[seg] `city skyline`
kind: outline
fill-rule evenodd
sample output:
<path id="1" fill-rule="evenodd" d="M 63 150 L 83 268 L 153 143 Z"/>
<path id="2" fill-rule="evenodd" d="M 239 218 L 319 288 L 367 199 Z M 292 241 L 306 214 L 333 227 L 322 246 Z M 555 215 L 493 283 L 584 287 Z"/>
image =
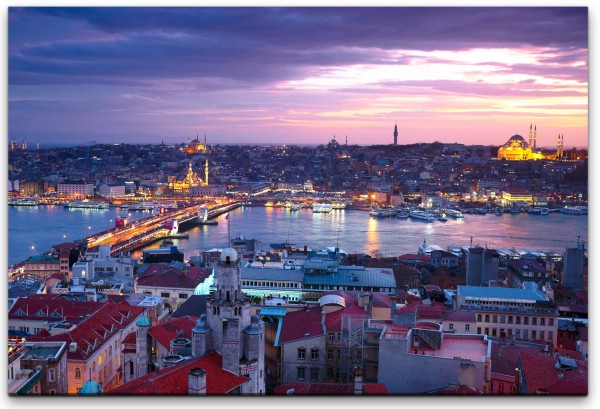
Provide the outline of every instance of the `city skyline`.
<path id="1" fill-rule="evenodd" d="M 586 8 L 385 8 L 102 8 L 9 8 L 9 140 L 27 138 L 29 143 L 83 143 L 93 140 L 109 143 L 178 143 L 199 135 L 214 144 L 324 144 L 335 135 L 342 144 L 347 134 L 349 144 L 392 144 L 394 124 L 398 124 L 398 144 L 434 141 L 500 145 L 515 133 L 526 136 L 531 123 L 537 126 L 539 147 L 555 147 L 557 134 L 565 134 L 565 148 L 588 146 L 588 14 Z"/>

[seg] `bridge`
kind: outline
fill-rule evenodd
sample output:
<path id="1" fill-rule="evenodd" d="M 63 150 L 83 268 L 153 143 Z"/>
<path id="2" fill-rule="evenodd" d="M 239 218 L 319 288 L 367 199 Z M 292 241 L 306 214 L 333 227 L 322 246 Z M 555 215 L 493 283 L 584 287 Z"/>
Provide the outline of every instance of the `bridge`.
<path id="1" fill-rule="evenodd" d="M 130 251 L 166 237 L 170 234 L 171 230 L 166 227 L 166 222 L 173 219 L 177 221 L 179 226 L 196 221 L 198 217 L 198 212 L 201 205 L 192 205 L 186 207 L 135 221 L 128 225 L 123 227 L 117 227 L 100 232 L 86 238 L 83 241 L 89 248 L 101 245 L 111 245 L 111 256 L 115 256 L 122 252 Z M 208 219 L 213 218 L 230 211 L 242 205 L 243 201 L 238 200 L 210 206 L 207 206 L 208 210 Z"/>

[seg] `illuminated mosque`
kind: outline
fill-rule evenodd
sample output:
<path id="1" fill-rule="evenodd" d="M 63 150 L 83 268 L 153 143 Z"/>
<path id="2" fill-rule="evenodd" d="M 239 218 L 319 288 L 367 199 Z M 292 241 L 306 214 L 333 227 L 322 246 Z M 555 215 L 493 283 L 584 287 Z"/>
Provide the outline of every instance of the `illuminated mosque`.
<path id="1" fill-rule="evenodd" d="M 176 193 L 187 193 L 191 187 L 206 186 L 208 185 L 208 158 L 206 158 L 205 167 L 205 179 L 204 181 L 193 171 L 192 166 L 192 161 L 189 162 L 189 166 L 186 175 L 182 178 L 176 178 L 169 183 L 169 189 Z"/>
<path id="2" fill-rule="evenodd" d="M 529 143 L 526 142 L 524 137 L 518 134 L 514 135 L 503 145 L 499 148 L 498 155 L 498 159 L 504 159 L 513 161 L 518 160 L 560 159 L 564 157 L 563 149 L 563 141 L 564 135 L 558 135 L 557 150 L 555 154 L 551 154 L 543 153 L 542 150 L 537 148 L 537 124 L 535 127 L 531 123 L 529 133 Z"/>
<path id="3" fill-rule="evenodd" d="M 197 135 L 196 139 L 191 141 L 190 142 L 188 137 L 188 143 L 186 148 L 185 149 L 186 153 L 193 154 L 201 152 L 206 152 L 207 148 L 206 139 L 206 134 L 204 139 L 204 143 L 200 142 Z"/>

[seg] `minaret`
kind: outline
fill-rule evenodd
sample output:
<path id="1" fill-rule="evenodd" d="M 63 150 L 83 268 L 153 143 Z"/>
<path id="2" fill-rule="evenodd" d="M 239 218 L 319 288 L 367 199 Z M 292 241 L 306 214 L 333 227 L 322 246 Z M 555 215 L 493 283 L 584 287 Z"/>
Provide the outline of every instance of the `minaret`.
<path id="1" fill-rule="evenodd" d="M 529 137 L 529 145 L 530 147 L 534 146 L 532 144 L 532 123 L 530 124 Z"/>
<path id="2" fill-rule="evenodd" d="M 398 135 L 397 124 L 395 124 L 394 133 L 393 132 L 394 138 L 394 145 L 397 145 L 397 139 Z"/>
<path id="3" fill-rule="evenodd" d="M 209 170 L 208 159 L 206 156 L 205 167 L 205 184 L 208 185 L 208 174 Z"/>
<path id="4" fill-rule="evenodd" d="M 559 159 L 560 159 L 561 153 L 561 135 L 559 134 L 557 138 L 557 151 L 556 158 Z"/>
<path id="5" fill-rule="evenodd" d="M 534 128 L 533 143 L 533 150 L 537 149 L 536 148 L 537 142 L 537 124 Z"/>

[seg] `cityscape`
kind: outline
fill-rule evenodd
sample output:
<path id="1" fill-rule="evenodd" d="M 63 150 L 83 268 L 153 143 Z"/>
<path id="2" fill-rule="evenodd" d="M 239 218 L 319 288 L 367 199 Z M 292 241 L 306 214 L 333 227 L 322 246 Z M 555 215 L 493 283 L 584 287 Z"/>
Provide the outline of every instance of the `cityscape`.
<path id="1" fill-rule="evenodd" d="M 10 7 L 8 11 L 8 252 L 8 396 L 278 395 L 287 400 L 300 395 L 377 396 L 468 396 L 588 395 L 588 11 L 587 7 L 461 8 L 394 7 L 300 8 L 166 8 Z"/>

